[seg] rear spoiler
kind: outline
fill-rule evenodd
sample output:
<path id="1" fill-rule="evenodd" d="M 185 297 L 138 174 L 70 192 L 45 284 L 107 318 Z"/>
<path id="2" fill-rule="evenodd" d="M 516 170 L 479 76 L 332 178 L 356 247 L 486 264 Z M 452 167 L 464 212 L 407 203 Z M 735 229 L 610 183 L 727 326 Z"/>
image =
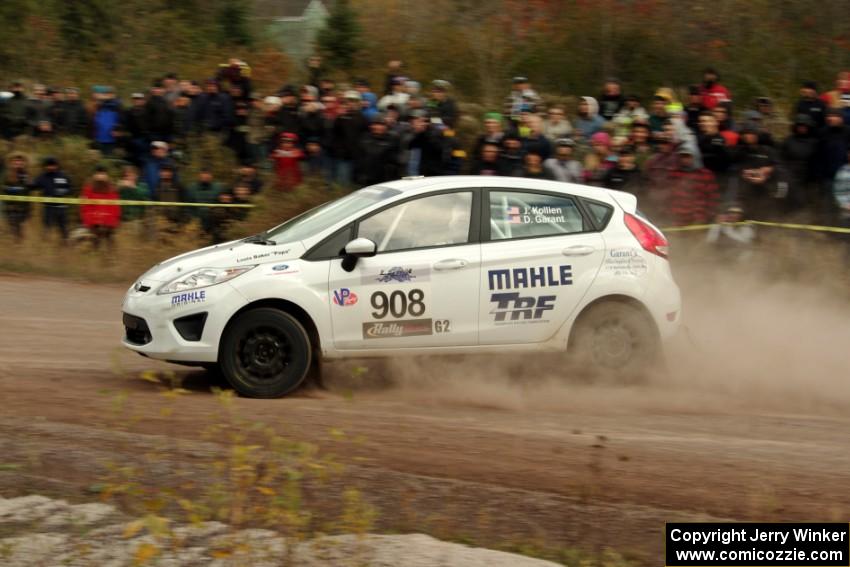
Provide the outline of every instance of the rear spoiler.
<path id="1" fill-rule="evenodd" d="M 626 213 L 635 214 L 637 210 L 637 198 L 632 194 L 621 191 L 613 190 L 608 190 L 609 194 Z"/>

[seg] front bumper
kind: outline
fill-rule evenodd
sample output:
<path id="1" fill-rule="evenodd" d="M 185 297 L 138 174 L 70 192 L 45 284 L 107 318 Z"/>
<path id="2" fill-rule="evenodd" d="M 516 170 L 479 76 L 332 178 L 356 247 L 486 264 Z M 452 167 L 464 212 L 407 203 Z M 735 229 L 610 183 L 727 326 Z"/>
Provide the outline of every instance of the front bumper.
<path id="1" fill-rule="evenodd" d="M 151 358 L 174 361 L 191 362 L 217 362 L 220 338 L 225 326 L 235 312 L 248 303 L 228 282 L 204 288 L 204 294 L 171 294 L 157 295 L 156 291 L 161 283 L 154 281 L 147 292 L 141 292 L 131 289 L 126 295 L 122 306 L 125 334 L 121 343 L 126 347 Z"/>

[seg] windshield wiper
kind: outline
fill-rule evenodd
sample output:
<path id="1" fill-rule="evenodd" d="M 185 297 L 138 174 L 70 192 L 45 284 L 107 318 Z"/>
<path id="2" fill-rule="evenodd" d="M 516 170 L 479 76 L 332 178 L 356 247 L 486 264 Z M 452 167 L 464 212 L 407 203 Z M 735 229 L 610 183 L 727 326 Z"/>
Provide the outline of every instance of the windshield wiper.
<path id="1" fill-rule="evenodd" d="M 242 242 L 258 244 L 263 245 L 276 245 L 277 243 L 273 240 L 267 238 L 266 233 L 260 233 L 246 238 L 242 240 Z"/>

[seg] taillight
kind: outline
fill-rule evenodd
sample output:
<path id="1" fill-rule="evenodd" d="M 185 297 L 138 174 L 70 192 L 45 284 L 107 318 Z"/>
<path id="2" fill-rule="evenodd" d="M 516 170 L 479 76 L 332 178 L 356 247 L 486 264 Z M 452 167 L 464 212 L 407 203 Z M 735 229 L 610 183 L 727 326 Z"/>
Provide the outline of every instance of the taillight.
<path id="1" fill-rule="evenodd" d="M 663 258 L 667 258 L 668 254 L 668 242 L 664 236 L 657 230 L 636 216 L 626 213 L 624 218 L 625 224 L 638 241 L 644 250 L 657 255 Z"/>

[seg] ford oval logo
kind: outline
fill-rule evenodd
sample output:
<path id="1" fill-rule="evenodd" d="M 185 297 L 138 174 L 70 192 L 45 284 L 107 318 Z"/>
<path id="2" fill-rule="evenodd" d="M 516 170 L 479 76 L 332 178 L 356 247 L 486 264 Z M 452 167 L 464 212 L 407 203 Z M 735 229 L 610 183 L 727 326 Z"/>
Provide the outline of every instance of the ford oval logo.
<path id="1" fill-rule="evenodd" d="M 280 264 L 273 266 L 272 270 L 277 271 L 283 271 L 288 269 L 290 267 L 286 264 Z"/>

